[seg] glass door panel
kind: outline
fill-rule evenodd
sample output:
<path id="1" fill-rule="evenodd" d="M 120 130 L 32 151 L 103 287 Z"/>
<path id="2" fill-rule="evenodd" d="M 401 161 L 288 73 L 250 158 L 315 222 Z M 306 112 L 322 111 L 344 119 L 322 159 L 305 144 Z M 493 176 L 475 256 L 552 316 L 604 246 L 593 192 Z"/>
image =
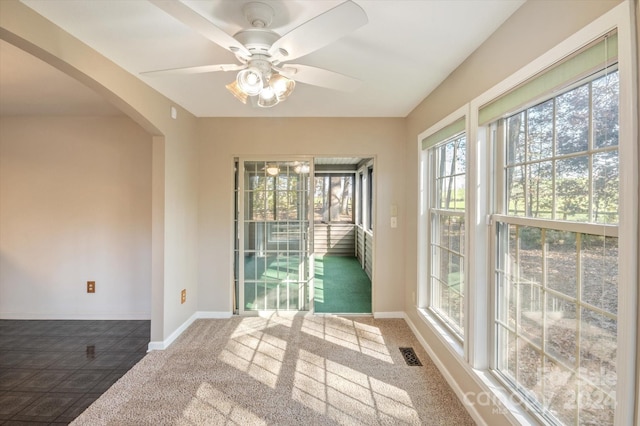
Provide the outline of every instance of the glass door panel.
<path id="1" fill-rule="evenodd" d="M 238 209 L 239 213 L 239 267 L 239 313 L 266 310 L 283 310 L 294 311 L 310 309 L 311 281 L 309 262 L 311 253 L 309 210 L 309 190 L 312 160 L 278 161 L 256 161 L 240 160 Z"/>

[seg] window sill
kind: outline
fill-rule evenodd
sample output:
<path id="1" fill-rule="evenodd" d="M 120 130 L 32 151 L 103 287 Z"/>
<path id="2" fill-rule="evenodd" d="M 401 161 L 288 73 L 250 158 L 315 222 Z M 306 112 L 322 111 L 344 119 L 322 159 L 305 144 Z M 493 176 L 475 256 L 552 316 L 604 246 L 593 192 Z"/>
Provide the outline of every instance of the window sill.
<path id="1" fill-rule="evenodd" d="M 453 354 L 459 357 L 460 361 L 464 362 L 464 349 L 457 338 L 453 334 L 452 332 L 445 327 L 435 315 L 425 308 L 417 308 L 421 318 L 428 325 L 436 332 L 442 342 L 451 350 Z"/>
<path id="2" fill-rule="evenodd" d="M 432 329 L 451 354 L 473 380 L 482 391 L 478 393 L 467 391 L 465 392 L 463 387 L 459 385 L 458 397 L 468 410 L 478 412 L 478 408 L 489 407 L 492 414 L 501 415 L 514 425 L 530 425 L 543 424 L 538 417 L 528 411 L 518 395 L 511 392 L 496 378 L 490 370 L 483 370 L 475 369 L 465 360 L 464 349 L 457 338 L 445 327 L 435 315 L 425 308 L 416 308 L 419 316 L 428 327 Z"/>

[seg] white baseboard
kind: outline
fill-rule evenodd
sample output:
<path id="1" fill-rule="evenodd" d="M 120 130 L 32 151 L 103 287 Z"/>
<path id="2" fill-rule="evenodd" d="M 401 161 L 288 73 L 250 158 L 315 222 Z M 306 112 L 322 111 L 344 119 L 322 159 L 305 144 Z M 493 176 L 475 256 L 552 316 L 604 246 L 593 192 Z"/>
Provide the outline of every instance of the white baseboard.
<path id="1" fill-rule="evenodd" d="M 457 382 L 454 380 L 449 371 L 424 339 L 415 326 L 409 317 L 405 315 L 405 320 L 416 337 L 438 369 L 461 402 L 465 400 L 465 396 L 463 391 Z M 475 422 L 479 425 L 487 426 L 487 424 L 475 407 L 475 405 L 463 404 Z"/>
<path id="2" fill-rule="evenodd" d="M 72 314 L 54 313 L 22 313 L 0 312 L 0 319 L 11 320 L 150 320 L 151 316 L 150 313 L 143 312 L 141 313 L 76 313 Z"/>
<path id="3" fill-rule="evenodd" d="M 441 341 L 450 352 L 452 358 L 457 364 L 452 367 L 463 370 L 471 381 L 480 389 L 480 393 L 484 395 L 482 402 L 478 397 L 478 403 L 490 403 L 493 407 L 492 414 L 501 415 L 508 422 L 513 425 L 531 425 L 540 423 L 536 418 L 526 411 L 523 404 L 511 394 L 494 378 L 486 371 L 473 369 L 470 365 L 463 361 L 461 352 L 459 353 L 444 339 L 442 331 L 438 331 L 438 326 L 434 321 L 423 314 L 419 314 L 427 326 L 440 336 Z M 489 424 L 479 411 L 475 403 L 467 403 L 469 392 L 465 392 L 450 373 L 450 371 L 425 340 L 409 317 L 408 315 L 405 320 L 416 337 L 454 392 L 463 404 L 473 419 L 478 425 L 485 426 Z"/>
<path id="4" fill-rule="evenodd" d="M 226 319 L 231 318 L 233 312 L 197 311 L 181 325 L 166 339 L 162 341 L 151 341 L 148 345 L 148 352 L 156 350 L 164 350 L 170 346 L 196 319 Z"/>
<path id="5" fill-rule="evenodd" d="M 401 311 L 397 311 L 399 312 L 374 312 L 373 316 L 374 316 L 375 319 L 392 319 L 405 318 L 405 313 Z"/>
<path id="6" fill-rule="evenodd" d="M 232 317 L 233 313 L 230 311 L 226 312 L 204 311 L 196 311 L 197 319 L 227 319 Z"/>

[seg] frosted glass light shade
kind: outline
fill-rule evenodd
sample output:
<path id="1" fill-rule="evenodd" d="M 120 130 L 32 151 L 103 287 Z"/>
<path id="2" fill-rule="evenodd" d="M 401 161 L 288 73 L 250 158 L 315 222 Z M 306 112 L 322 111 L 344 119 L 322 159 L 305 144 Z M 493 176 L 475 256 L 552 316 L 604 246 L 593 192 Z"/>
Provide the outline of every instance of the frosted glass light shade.
<path id="1" fill-rule="evenodd" d="M 246 69 L 239 71 L 237 75 L 236 81 L 240 89 L 249 96 L 253 96 L 259 94 L 262 89 L 264 85 L 262 75 L 259 69 L 254 67 L 251 67 Z"/>
<path id="2" fill-rule="evenodd" d="M 278 99 L 282 101 L 288 97 L 293 91 L 295 87 L 295 81 L 285 77 L 279 74 L 273 74 L 269 82 L 269 86 L 272 87 Z"/>
<path id="3" fill-rule="evenodd" d="M 233 81 L 233 82 L 226 85 L 225 87 L 240 101 L 244 104 L 248 103 L 247 102 L 248 95 L 240 89 L 238 85 L 236 80 Z"/>

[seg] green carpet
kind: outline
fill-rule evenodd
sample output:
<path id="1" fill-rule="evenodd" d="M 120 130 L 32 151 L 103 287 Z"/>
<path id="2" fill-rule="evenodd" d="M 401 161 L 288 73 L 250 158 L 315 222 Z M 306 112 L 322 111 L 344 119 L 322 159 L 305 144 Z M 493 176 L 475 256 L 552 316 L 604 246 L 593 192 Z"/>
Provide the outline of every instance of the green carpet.
<path id="1" fill-rule="evenodd" d="M 357 259 L 353 257 L 333 256 L 315 257 L 315 287 L 314 300 L 315 312 L 322 313 L 371 313 L 371 282 Z"/>

